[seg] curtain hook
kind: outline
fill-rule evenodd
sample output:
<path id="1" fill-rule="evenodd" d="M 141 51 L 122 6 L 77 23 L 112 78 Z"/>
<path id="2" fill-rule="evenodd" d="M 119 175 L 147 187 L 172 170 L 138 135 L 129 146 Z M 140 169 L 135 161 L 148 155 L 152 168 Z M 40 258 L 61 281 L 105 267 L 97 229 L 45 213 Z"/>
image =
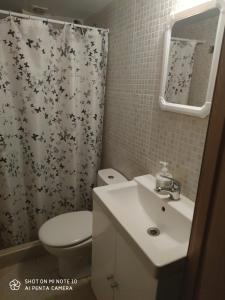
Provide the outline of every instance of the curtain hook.
<path id="1" fill-rule="evenodd" d="M 11 18 L 11 11 L 9 11 L 9 15 Z"/>

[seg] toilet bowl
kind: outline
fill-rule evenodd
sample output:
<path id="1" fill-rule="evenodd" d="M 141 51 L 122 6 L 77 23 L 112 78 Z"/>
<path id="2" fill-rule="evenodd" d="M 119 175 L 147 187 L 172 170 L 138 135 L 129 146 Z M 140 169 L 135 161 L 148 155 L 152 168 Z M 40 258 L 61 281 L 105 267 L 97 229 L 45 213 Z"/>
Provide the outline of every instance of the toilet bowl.
<path id="1" fill-rule="evenodd" d="M 51 254 L 58 258 L 58 267 L 59 275 L 63 278 L 80 278 L 88 276 L 90 273 L 90 264 L 92 236 L 92 213 L 88 211 L 82 211 L 78 212 L 73 212 L 67 213 L 54 217 L 43 224 L 39 230 L 39 238 L 46 250 Z"/>
<path id="2" fill-rule="evenodd" d="M 71 212 L 60 215 L 50 219 L 41 226 L 39 230 L 39 238 L 46 250 L 51 254 L 57 257 L 58 261 L 58 269 L 59 275 L 63 278 L 82 278 L 90 275 L 91 261 L 92 231 L 92 212 L 88 211 L 80 211 L 76 212 Z M 125 177 L 113 169 L 107 169 L 98 171 L 97 186 L 120 183 L 128 180 Z"/>

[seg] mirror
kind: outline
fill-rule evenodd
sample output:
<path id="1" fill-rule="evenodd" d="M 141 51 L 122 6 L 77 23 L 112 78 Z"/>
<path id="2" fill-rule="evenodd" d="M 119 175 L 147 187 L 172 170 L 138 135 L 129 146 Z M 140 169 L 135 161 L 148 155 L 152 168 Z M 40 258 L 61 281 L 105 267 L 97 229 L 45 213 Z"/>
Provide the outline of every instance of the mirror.
<path id="1" fill-rule="evenodd" d="M 224 17 L 221 12 L 221 8 L 217 4 L 215 7 L 209 6 L 207 9 L 201 5 L 174 15 L 167 29 L 166 35 L 164 55 L 164 61 L 160 102 L 162 109 L 193 115 L 201 117 L 205 117 L 209 114 L 211 105 L 216 76 L 224 28 Z"/>
<path id="2" fill-rule="evenodd" d="M 177 22 L 173 25 L 170 46 L 169 63 L 168 67 L 167 82 L 165 93 L 166 101 L 174 103 L 195 106 L 203 106 L 205 102 L 209 78 L 211 67 L 219 15 L 219 9 L 214 9 L 207 12 Z"/>

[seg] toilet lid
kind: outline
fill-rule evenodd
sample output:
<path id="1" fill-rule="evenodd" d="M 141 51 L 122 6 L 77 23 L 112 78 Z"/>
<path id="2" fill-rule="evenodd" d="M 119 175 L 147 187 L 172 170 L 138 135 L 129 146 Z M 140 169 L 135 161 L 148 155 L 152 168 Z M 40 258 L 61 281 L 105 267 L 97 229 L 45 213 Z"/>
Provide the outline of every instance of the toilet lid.
<path id="1" fill-rule="evenodd" d="M 49 220 L 43 224 L 39 230 L 39 239 L 45 244 L 49 246 L 56 247 L 63 247 L 75 245 L 80 243 L 88 239 L 92 236 L 92 213 L 88 211 L 81 211 L 75 212 L 67 213 L 57 216 Z"/>

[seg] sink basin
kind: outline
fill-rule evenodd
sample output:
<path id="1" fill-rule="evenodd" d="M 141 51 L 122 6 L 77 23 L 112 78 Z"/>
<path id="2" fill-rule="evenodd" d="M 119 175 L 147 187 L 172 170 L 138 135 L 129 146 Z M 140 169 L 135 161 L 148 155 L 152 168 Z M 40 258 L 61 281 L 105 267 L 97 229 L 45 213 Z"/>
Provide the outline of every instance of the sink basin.
<path id="1" fill-rule="evenodd" d="M 145 175 L 128 182 L 96 188 L 94 190 L 94 199 L 98 201 L 104 207 L 124 233 L 130 238 L 142 252 L 152 265 L 152 269 L 155 274 L 164 267 L 184 260 L 187 254 L 193 214 L 194 204 L 188 199 L 182 195 L 180 201 L 171 201 L 168 195 L 159 195 L 154 191 L 155 183 L 154 177 L 150 175 Z M 151 235 L 149 228 L 157 229 L 156 235 Z"/>

